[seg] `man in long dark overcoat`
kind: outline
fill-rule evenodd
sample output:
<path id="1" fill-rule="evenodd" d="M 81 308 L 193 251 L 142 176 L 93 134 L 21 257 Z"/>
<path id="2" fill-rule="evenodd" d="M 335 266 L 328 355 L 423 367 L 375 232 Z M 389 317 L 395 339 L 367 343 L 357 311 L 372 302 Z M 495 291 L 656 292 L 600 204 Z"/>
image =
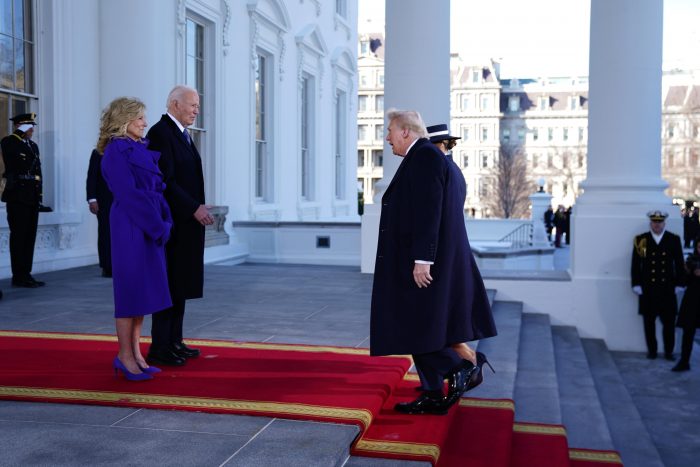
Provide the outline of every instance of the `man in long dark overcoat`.
<path id="1" fill-rule="evenodd" d="M 186 300 L 203 297 L 203 265 L 205 226 L 213 223 L 213 218 L 205 205 L 204 184 L 201 157 L 186 128 L 194 124 L 199 111 L 199 96 L 196 90 L 185 86 L 175 86 L 167 98 L 167 113 L 148 131 L 149 148 L 161 153 L 159 164 L 166 185 L 165 196 L 172 213 L 173 225 L 170 239 L 166 246 L 169 286 L 173 304 L 172 308 L 156 313 L 152 317 L 152 342 L 148 356 L 149 361 L 157 364 L 179 366 L 184 364 L 186 359 L 199 356 L 200 351 L 185 345 L 183 341 L 183 325 Z"/>
<path id="2" fill-rule="evenodd" d="M 676 293 L 682 291 L 685 284 L 685 271 L 681 240 L 679 236 L 666 230 L 665 220 L 669 214 L 656 210 L 648 213 L 650 221 L 650 231 L 635 236 L 632 256 L 631 275 L 633 292 L 639 296 L 639 314 L 643 316 L 645 338 L 648 351 L 647 358 L 653 359 L 657 357 L 656 321 L 657 317 L 661 319 L 665 358 L 672 361 L 675 342 L 675 318 L 678 308 Z"/>
<path id="3" fill-rule="evenodd" d="M 102 277 L 112 277 L 111 245 L 110 224 L 109 220 L 113 196 L 102 175 L 101 167 L 101 163 L 103 155 L 96 149 L 91 152 L 86 180 L 86 197 L 90 212 L 96 216 L 98 221 L 98 250 L 99 266 L 102 268 Z"/>
<path id="4" fill-rule="evenodd" d="M 460 378 L 463 361 L 450 346 L 456 344 L 495 336 L 496 331 L 484 285 L 470 249 L 466 231 L 463 210 L 466 193 L 466 183 L 460 170 L 453 164 L 425 137 L 427 133 L 419 113 L 412 111 L 388 111 L 387 139 L 395 154 L 404 158 L 383 196 L 372 297 L 370 349 L 372 355 L 412 354 L 424 391 L 414 402 L 397 404 L 396 410 L 412 414 L 428 413 L 443 414 L 458 398 L 443 395 L 444 380 Z"/>

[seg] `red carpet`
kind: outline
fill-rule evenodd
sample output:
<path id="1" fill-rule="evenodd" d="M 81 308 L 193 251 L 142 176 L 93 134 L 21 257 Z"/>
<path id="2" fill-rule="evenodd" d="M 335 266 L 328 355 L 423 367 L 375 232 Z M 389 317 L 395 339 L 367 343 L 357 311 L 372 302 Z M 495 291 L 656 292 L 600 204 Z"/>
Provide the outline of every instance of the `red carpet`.
<path id="1" fill-rule="evenodd" d="M 188 340 L 188 344 L 201 348 L 203 355 L 180 368 L 167 369 L 150 381 L 134 383 L 115 377 L 110 365 L 118 349 L 115 336 L 96 335 L 0 331 L 0 399 L 124 406 L 254 415 L 353 424 L 363 430 L 351 450 L 356 455 L 428 461 L 440 466 L 585 466 L 604 463 L 620 464 L 618 453 L 568 449 L 564 427 L 513 423 L 514 406 L 511 400 L 464 399 L 445 416 L 411 416 L 398 414 L 392 410 L 394 403 L 415 398 L 415 376 L 405 374 L 412 363 L 405 357 L 369 357 L 366 349 L 297 345 Z"/>

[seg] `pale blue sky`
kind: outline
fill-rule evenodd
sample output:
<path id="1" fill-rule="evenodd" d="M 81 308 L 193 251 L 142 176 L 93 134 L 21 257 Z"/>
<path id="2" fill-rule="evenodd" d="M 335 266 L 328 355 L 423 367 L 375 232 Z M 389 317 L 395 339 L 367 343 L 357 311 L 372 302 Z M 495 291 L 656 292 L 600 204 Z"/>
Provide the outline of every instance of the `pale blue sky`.
<path id="1" fill-rule="evenodd" d="M 590 0 L 451 0 L 451 52 L 458 52 L 468 60 L 476 61 L 496 57 L 502 58 L 502 77 L 519 76 L 587 75 L 590 9 Z M 700 68 L 700 0 L 664 0 L 664 68 Z M 359 0 L 359 32 L 383 30 L 384 18 L 384 0 Z"/>

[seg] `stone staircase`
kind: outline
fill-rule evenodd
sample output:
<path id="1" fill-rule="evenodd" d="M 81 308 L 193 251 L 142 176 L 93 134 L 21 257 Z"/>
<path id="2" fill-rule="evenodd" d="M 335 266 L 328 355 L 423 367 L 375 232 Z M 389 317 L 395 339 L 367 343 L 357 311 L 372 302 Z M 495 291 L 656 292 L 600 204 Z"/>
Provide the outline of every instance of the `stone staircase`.
<path id="1" fill-rule="evenodd" d="M 515 400 L 515 421 L 565 425 L 569 447 L 600 450 L 617 450 L 625 465 L 637 467 L 664 467 L 660 455 L 625 384 L 612 356 L 602 340 L 580 338 L 575 328 L 567 326 L 552 326 L 548 315 L 540 314 L 522 313 L 522 304 L 518 302 L 495 301 L 493 305 L 494 315 L 499 333 L 498 337 L 478 343 L 478 349 L 486 354 L 496 371 L 495 375 L 485 368 L 485 383 L 467 394 L 471 398 L 506 398 Z M 427 463 L 351 457 L 343 465 L 355 467 L 391 467 L 428 465 Z"/>

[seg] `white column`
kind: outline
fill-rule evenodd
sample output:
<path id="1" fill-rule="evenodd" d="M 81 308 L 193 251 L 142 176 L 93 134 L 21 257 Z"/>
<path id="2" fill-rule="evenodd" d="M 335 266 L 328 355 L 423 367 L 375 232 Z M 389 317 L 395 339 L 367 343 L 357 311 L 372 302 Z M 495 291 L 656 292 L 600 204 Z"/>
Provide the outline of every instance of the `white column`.
<path id="1" fill-rule="evenodd" d="M 385 28 L 386 38 L 384 97 L 385 109 L 418 110 L 427 125 L 449 123 L 450 111 L 450 34 L 449 26 L 450 0 L 434 0 L 428 3 L 421 0 L 386 0 Z M 361 271 L 373 274 L 377 243 L 377 236 L 381 206 L 381 196 L 393 177 L 401 161 L 400 157 L 392 155 L 391 147 L 384 142 L 384 155 L 383 178 L 378 182 L 373 204 L 365 205 L 365 212 L 362 218 L 362 248 Z"/>
<path id="2" fill-rule="evenodd" d="M 588 170 L 588 177 L 581 185 L 584 191 L 573 210 L 572 223 L 572 273 L 574 284 L 573 311 L 580 332 L 584 335 L 604 338 L 612 349 L 644 350 L 642 319 L 637 314 L 637 298 L 631 291 L 630 268 L 633 236 L 648 229 L 647 210 L 659 208 L 672 212 L 671 200 L 662 193 L 668 184 L 661 179 L 661 86 L 663 0 L 591 0 Z M 671 222 L 668 230 L 676 230 L 676 225 Z"/>
<path id="3" fill-rule="evenodd" d="M 99 25 L 100 35 L 100 100 L 103 107 L 116 97 L 125 96 L 137 97 L 146 104 L 149 127 L 160 119 L 161 114 L 165 113 L 167 94 L 176 83 L 176 77 L 179 76 L 176 61 L 179 51 L 177 47 L 177 37 L 184 37 L 184 4 L 180 2 L 145 2 L 138 0 L 121 0 L 117 2 L 109 0 L 101 0 L 100 5 Z"/>

